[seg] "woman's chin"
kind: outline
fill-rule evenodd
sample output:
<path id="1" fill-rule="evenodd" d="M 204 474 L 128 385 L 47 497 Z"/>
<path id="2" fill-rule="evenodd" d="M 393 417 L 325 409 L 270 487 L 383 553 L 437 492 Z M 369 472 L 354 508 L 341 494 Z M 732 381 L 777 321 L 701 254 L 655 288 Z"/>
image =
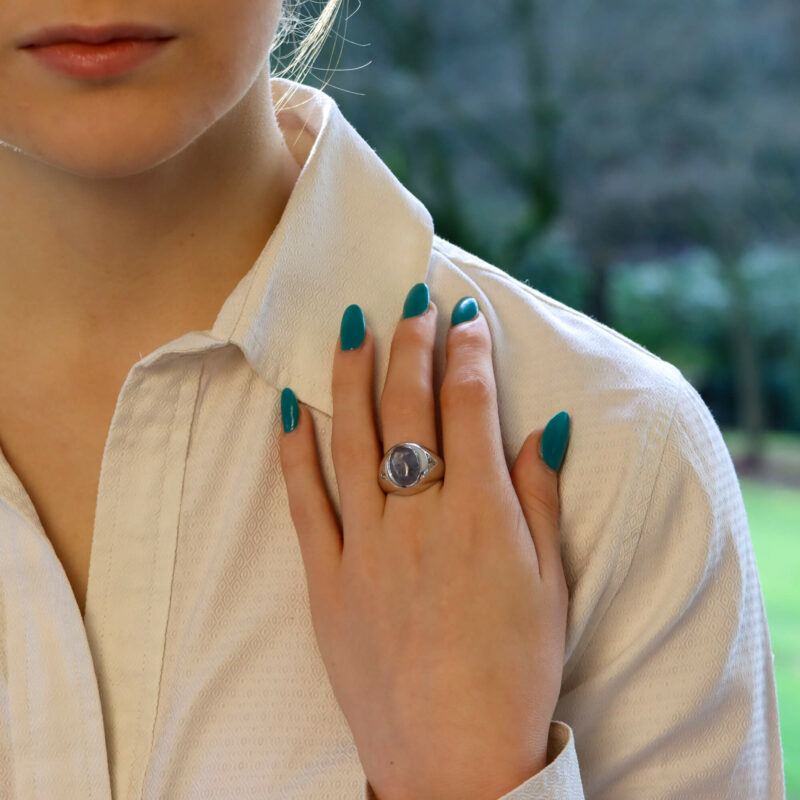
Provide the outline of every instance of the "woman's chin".
<path id="1" fill-rule="evenodd" d="M 191 138 L 182 137 L 175 132 L 159 132 L 152 128 L 146 131 L 107 125 L 93 129 L 80 125 L 65 125 L 52 137 L 37 137 L 36 141 L 9 141 L 14 149 L 38 161 L 63 172 L 90 179 L 123 178 L 144 173 L 173 157 L 191 142 Z"/>

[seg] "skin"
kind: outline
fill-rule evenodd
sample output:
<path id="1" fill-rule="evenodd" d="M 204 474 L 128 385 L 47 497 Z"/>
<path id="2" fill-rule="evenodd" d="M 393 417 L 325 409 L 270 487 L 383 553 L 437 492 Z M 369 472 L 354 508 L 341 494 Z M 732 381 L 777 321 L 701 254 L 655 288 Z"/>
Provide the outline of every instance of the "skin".
<path id="1" fill-rule="evenodd" d="M 538 454 L 543 427 L 528 435 L 510 472 L 506 464 L 501 439 L 489 327 L 483 314 L 448 329 L 445 374 L 441 388 L 442 450 L 437 449 L 432 366 L 437 309 L 433 302 L 422 315 L 398 321 L 379 405 L 384 441 L 379 441 L 373 408 L 374 340 L 369 327 L 359 348 L 334 353 L 332 454 L 341 503 L 341 521 L 330 502 L 321 473 L 311 414 L 300 400 L 297 426 L 280 438 L 281 462 L 291 510 L 305 566 L 313 625 L 334 693 L 349 723 L 366 776 L 379 800 L 490 800 L 506 794 L 546 767 L 549 726 L 560 690 L 569 598 L 560 554 L 558 476 Z M 411 440 L 441 454 L 446 465 L 444 479 L 413 495 L 384 494 L 376 479 L 381 459 L 393 444 Z"/>
<path id="2" fill-rule="evenodd" d="M 268 53 L 280 12 L 279 0 L 165 0 L 121 4 L 89 14 L 85 3 L 47 0 L 4 0 L 0 7 L 0 142 L 0 253 L 0 335 L 15 332 L 14 340 L 43 372 L 80 356 L 86 369 L 102 369 L 118 357 L 130 362 L 187 331 L 209 329 L 227 295 L 252 265 L 278 221 L 300 171 L 278 129 L 271 96 L 259 74 L 269 70 Z M 106 82 L 72 79 L 47 70 L 15 45 L 20 37 L 45 26 L 69 22 L 93 24 L 124 20 L 144 21 L 164 27 L 177 36 L 157 58 L 125 76 Z"/>
<path id="3" fill-rule="evenodd" d="M 89 16 L 76 0 L 5 0 L 0 6 L 0 322 L 0 376 L 0 425 L 4 452 L 23 479 L 63 563 L 86 563 L 99 457 L 78 465 L 77 493 L 70 470 L 50 472 L 66 454 L 82 448 L 101 453 L 115 397 L 130 366 L 144 354 L 189 330 L 209 329 L 223 301 L 252 264 L 280 218 L 299 171 L 279 132 L 266 81 L 255 81 L 265 68 L 279 13 L 279 0 L 152 0 Z M 315 630 L 335 694 L 350 725 L 368 778 L 382 800 L 481 800 L 505 793 L 545 766 L 548 727 L 559 692 L 567 603 L 558 539 L 558 478 L 537 455 L 542 428 L 531 433 L 510 473 L 502 456 L 488 326 L 482 314 L 448 333 L 447 374 L 441 396 L 446 481 L 411 498 L 385 497 L 375 482 L 381 453 L 371 409 L 374 345 L 370 330 L 360 348 L 335 356 L 333 454 L 345 512 L 341 528 L 324 493 L 310 415 L 303 405 L 297 430 L 281 438 L 281 460 L 306 568 Z M 16 48 L 16 39 L 46 25 L 73 22 L 96 24 L 123 19 L 159 23 L 177 36 L 157 58 L 123 78 L 97 84 L 51 73 Z M 433 303 L 425 314 L 399 323 L 380 411 L 388 441 L 436 442 L 431 387 L 431 357 L 436 309 Z M 62 513 L 77 504 L 86 510 L 74 520 L 83 533 L 58 529 Z M 493 465 L 487 480 L 474 481 L 476 457 Z M 56 435 L 62 456 L 46 460 Z M 67 568 L 74 587 L 82 569 Z M 64 484 L 63 498 L 50 490 Z"/>
<path id="4" fill-rule="evenodd" d="M 225 299 L 255 261 L 278 222 L 300 171 L 278 128 L 269 86 L 269 50 L 279 18 L 280 0 L 154 0 L 90 4 L 74 0 L 5 0 L 0 5 L 0 302 L 0 438 L 3 454 L 23 484 L 66 572 L 80 608 L 84 613 L 98 479 L 104 446 L 119 391 L 132 365 L 146 354 L 189 331 L 210 329 Z M 17 46 L 23 37 L 46 26 L 73 23 L 94 25 L 132 20 L 156 25 L 176 36 L 157 57 L 120 77 L 103 81 L 79 80 L 50 71 Z"/>

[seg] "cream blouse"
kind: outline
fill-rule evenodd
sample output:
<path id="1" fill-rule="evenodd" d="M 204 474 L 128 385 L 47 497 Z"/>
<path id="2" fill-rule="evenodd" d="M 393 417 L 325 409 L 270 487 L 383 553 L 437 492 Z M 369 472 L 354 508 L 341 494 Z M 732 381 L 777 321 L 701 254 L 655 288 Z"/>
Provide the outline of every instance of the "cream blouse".
<path id="1" fill-rule="evenodd" d="M 562 555 L 570 594 L 562 690 L 550 732 L 548 767 L 503 797 L 509 800 L 560 798 L 783 798 L 783 775 L 771 647 L 745 510 L 731 459 L 708 408 L 678 369 L 590 317 L 563 305 L 435 235 L 427 208 L 402 186 L 324 92 L 300 85 L 278 123 L 302 170 L 280 221 L 255 263 L 224 302 L 211 330 L 190 331 L 148 353 L 132 366 L 119 393 L 102 459 L 84 620 L 59 560 L 19 479 L 0 453 L 0 796 L 17 800 L 198 800 L 202 799 L 343 800 L 372 797 L 348 725 L 334 698 L 312 629 L 304 569 L 279 463 L 280 391 L 287 385 L 311 408 L 328 488 L 338 512 L 338 495 L 330 451 L 332 361 L 342 313 L 349 303 L 359 303 L 376 338 L 376 405 L 386 373 L 390 344 L 408 289 L 424 279 L 440 311 L 435 354 L 435 388 L 441 385 L 449 310 L 464 294 L 476 297 L 492 331 L 503 443 L 510 466 L 529 432 L 564 408 L 572 419 L 571 443 L 560 474 Z M 274 99 L 296 83 L 272 78 Z"/>

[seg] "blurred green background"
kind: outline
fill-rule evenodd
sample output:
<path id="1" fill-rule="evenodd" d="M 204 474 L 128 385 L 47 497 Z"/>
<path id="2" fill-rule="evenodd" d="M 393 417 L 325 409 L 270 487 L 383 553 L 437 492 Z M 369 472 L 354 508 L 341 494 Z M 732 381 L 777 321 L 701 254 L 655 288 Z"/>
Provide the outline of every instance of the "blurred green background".
<path id="1" fill-rule="evenodd" d="M 466 3 L 462 0 L 382 0 L 360 5 L 344 2 L 335 31 L 304 82 L 324 89 L 398 177 L 431 211 L 437 233 L 540 290 L 608 324 L 678 367 L 700 392 L 723 431 L 740 478 L 763 589 L 775 658 L 788 799 L 800 800 L 800 504 L 800 4 L 795 0 L 615 0 L 495 0 L 491 3 Z M 291 39 L 274 54 L 276 66 L 291 49 Z M 320 9 L 319 2 L 306 9 L 310 19 Z"/>

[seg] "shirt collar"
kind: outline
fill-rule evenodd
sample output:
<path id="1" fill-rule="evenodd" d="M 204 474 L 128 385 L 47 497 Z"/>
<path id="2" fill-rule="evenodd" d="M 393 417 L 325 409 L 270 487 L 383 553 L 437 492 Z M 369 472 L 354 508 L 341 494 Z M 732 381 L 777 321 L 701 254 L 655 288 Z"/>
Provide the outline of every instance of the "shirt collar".
<path id="1" fill-rule="evenodd" d="M 334 352 L 343 310 L 351 303 L 359 303 L 376 338 L 376 374 L 385 374 L 391 340 L 410 286 L 426 279 L 433 241 L 433 223 L 429 212 L 396 178 L 368 144 L 345 119 L 334 100 L 319 90 L 281 78 L 270 78 L 274 103 L 289 89 L 296 91 L 285 108 L 278 113 L 278 122 L 288 146 L 302 168 L 278 224 L 253 265 L 225 300 L 210 331 L 190 331 L 144 355 L 134 367 L 144 368 L 157 361 L 232 345 L 238 346 L 254 371 L 277 389 L 290 386 L 302 402 L 332 416 L 331 382 Z M 0 496 L 11 498 L 11 504 L 32 521 L 36 516 L 21 485 L 0 449 Z"/>
<path id="2" fill-rule="evenodd" d="M 333 358 L 342 315 L 347 305 L 358 302 L 376 339 L 376 347 L 387 348 L 401 315 L 404 298 L 413 284 L 426 280 L 433 239 L 433 221 L 425 206 L 407 190 L 345 118 L 333 99 L 320 90 L 281 78 L 270 78 L 274 103 L 290 88 L 295 92 L 286 107 L 278 113 L 278 122 L 288 146 L 302 168 L 281 218 L 256 261 L 224 303 L 209 334 L 215 340 L 239 345 L 252 368 L 277 389 L 290 386 L 302 402 L 332 415 L 331 383 Z"/>

